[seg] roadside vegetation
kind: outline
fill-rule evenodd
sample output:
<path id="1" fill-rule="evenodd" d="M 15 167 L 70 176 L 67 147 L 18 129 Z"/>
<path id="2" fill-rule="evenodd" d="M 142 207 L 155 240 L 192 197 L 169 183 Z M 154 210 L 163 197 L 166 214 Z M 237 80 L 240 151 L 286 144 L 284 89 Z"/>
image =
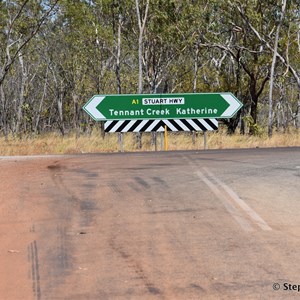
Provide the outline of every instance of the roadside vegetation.
<path id="1" fill-rule="evenodd" d="M 0 143 L 2 148 L 12 142 L 11 135 L 21 139 L 13 143 L 24 143 L 31 135 L 33 144 L 27 146 L 48 149 L 52 137 L 66 141 L 71 138 L 73 131 L 78 138 L 73 149 L 87 148 L 79 143 L 88 137 L 90 130 L 95 131 L 95 122 L 82 110 L 82 106 L 95 94 L 108 94 L 220 92 L 231 92 L 243 103 L 243 107 L 234 118 L 226 121 L 226 131 L 231 134 L 237 131 L 244 133 L 245 122 L 250 123 L 249 134 L 255 136 L 262 134 L 261 127 L 270 137 L 277 132 L 300 127 L 300 0 L 253 1 L 227 0 L 96 0 L 89 1 L 57 0 L 35 1 L 31 0 L 0 0 L 0 137 L 8 140 L 7 144 Z M 94 143 L 105 149 L 108 139 Z M 61 152 L 62 143 L 58 143 L 54 152 Z M 53 132 L 58 132 L 66 138 L 57 137 Z M 239 137 L 248 141 L 256 137 Z M 147 143 L 138 141 L 144 148 Z M 47 136 L 43 142 L 41 136 Z M 35 141 L 42 144 L 35 146 Z"/>
<path id="2" fill-rule="evenodd" d="M 17 155 L 33 155 L 56 154 L 72 154 L 87 153 L 118 152 L 121 150 L 118 138 L 118 134 L 114 133 L 106 134 L 103 139 L 99 130 L 95 130 L 89 135 L 83 135 L 77 138 L 75 133 L 66 136 L 62 136 L 58 133 L 50 133 L 37 136 L 28 137 L 21 139 L 10 137 L 5 141 L 4 137 L 0 138 L 0 156 Z M 275 132 L 271 138 L 268 137 L 267 132 L 261 133 L 261 135 L 242 135 L 237 133 L 230 135 L 226 134 L 226 129 L 222 128 L 217 132 L 207 132 L 206 141 L 207 139 L 207 149 L 253 148 L 270 147 L 285 147 L 300 146 L 300 136 L 299 131 L 292 129 L 287 133 L 283 133 Z M 198 133 L 194 136 L 190 133 L 168 133 L 167 137 L 168 145 L 168 150 L 204 150 L 204 140 L 203 133 Z M 125 152 L 134 151 L 155 151 L 152 135 L 149 133 L 143 133 L 143 141 L 141 150 L 136 148 L 136 136 L 130 132 L 123 135 L 123 149 Z M 161 134 L 157 132 L 157 151 L 161 151 Z"/>

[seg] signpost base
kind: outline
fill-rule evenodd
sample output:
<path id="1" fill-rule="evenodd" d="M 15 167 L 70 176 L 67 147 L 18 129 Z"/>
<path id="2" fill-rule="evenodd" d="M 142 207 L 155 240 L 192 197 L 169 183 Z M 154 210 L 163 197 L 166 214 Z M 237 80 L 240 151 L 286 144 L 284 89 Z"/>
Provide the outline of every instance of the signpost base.
<path id="1" fill-rule="evenodd" d="M 167 130 L 167 126 L 165 126 L 164 129 L 164 150 L 167 151 L 168 149 L 168 137 Z"/>
<path id="2" fill-rule="evenodd" d="M 203 131 L 204 143 L 204 150 L 207 150 L 207 135 L 206 131 Z"/>
<path id="3" fill-rule="evenodd" d="M 119 148 L 119 152 L 124 152 L 123 137 L 123 133 L 121 132 L 119 133 L 118 134 L 118 138 Z"/>

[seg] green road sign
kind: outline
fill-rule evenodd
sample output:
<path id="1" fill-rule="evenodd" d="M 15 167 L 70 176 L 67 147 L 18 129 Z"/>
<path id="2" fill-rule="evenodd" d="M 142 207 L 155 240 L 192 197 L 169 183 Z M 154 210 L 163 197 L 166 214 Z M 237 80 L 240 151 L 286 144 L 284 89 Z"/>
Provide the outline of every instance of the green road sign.
<path id="1" fill-rule="evenodd" d="M 110 95 L 95 95 L 84 105 L 83 109 L 96 121 L 107 120 L 115 120 L 168 119 L 182 119 L 205 118 L 230 118 L 242 107 L 242 103 L 231 93 L 192 93 L 188 94 L 142 94 L 136 95 L 132 94 Z"/>

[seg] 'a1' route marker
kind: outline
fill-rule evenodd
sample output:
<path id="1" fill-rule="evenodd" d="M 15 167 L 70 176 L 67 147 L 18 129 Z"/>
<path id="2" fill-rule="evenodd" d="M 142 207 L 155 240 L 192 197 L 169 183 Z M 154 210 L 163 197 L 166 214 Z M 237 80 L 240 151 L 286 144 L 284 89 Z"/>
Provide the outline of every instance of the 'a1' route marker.
<path id="1" fill-rule="evenodd" d="M 232 118 L 243 105 L 232 93 L 191 93 L 189 94 L 141 94 L 137 95 L 133 94 L 107 95 L 95 95 L 84 105 L 83 109 L 96 121 L 115 120 L 140 120 L 179 119 L 210 118 Z"/>

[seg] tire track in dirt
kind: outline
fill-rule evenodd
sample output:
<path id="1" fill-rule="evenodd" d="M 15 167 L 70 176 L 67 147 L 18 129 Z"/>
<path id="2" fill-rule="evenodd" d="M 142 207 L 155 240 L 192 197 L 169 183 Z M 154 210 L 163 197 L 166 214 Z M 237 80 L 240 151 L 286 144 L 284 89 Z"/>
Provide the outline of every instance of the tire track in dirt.
<path id="1" fill-rule="evenodd" d="M 28 247 L 28 257 L 29 261 L 31 264 L 31 272 L 32 288 L 35 298 L 35 300 L 40 300 L 42 296 L 41 290 L 40 279 L 40 267 L 38 249 L 37 242 L 35 239 Z"/>

